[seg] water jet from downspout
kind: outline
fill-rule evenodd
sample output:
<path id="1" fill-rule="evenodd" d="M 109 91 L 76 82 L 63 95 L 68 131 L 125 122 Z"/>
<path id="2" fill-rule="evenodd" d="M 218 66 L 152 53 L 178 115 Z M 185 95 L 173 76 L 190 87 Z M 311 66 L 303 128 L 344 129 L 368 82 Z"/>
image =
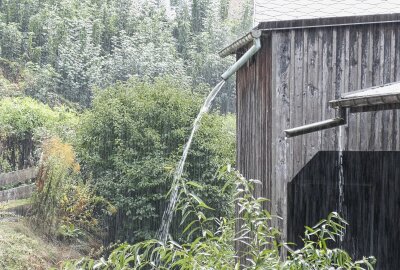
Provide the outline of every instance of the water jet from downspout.
<path id="1" fill-rule="evenodd" d="M 224 50 L 227 56 L 234 51 L 231 50 L 237 50 L 241 46 L 253 41 L 253 46 L 236 62 L 225 72 L 221 75 L 222 81 L 216 85 L 212 91 L 210 92 L 201 108 L 199 113 L 194 121 L 191 133 L 184 147 L 183 153 L 174 173 L 169 203 L 163 215 L 161 225 L 157 237 L 160 242 L 164 244 L 167 242 L 171 223 L 177 202 L 179 198 L 179 182 L 182 176 L 187 156 L 195 133 L 200 126 L 200 122 L 204 114 L 208 112 L 211 106 L 211 104 L 227 80 L 237 71 L 255 54 L 256 54 L 261 47 L 260 36 L 261 38 L 261 31 L 257 30 L 253 30 L 253 31 L 240 40 L 234 43 L 232 47 L 228 48 L 228 50 Z M 159 263 L 157 258 L 155 262 Z"/>

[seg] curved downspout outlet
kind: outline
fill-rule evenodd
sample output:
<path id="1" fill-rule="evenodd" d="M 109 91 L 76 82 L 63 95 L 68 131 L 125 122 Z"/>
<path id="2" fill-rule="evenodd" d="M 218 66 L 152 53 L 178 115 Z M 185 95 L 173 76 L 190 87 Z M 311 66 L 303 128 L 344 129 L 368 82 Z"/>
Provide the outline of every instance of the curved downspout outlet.
<path id="1" fill-rule="evenodd" d="M 226 81 L 226 80 L 242 67 L 250 58 L 260 50 L 261 46 L 260 35 L 261 37 L 261 31 L 257 30 L 258 31 L 254 31 L 251 33 L 253 38 L 253 46 L 236 62 L 225 72 L 221 75 L 221 78 Z"/>

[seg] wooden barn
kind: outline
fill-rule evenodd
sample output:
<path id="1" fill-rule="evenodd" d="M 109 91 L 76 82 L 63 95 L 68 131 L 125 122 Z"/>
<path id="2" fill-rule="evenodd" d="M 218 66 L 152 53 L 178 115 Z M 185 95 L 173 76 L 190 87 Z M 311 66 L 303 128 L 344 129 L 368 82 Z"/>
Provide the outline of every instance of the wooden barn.
<path id="1" fill-rule="evenodd" d="M 271 199 L 270 212 L 284 218 L 276 224 L 282 231 L 284 240 L 300 244 L 305 225 L 313 225 L 333 211 L 339 211 L 350 224 L 342 245 L 355 258 L 373 255 L 378 259 L 377 269 L 400 269 L 400 109 L 400 84 L 394 83 L 400 80 L 400 3 L 396 0 L 378 1 L 370 0 L 324 1 L 319 4 L 311 0 L 267 1 L 262 5 L 256 0 L 256 30 L 221 51 L 220 56 L 235 54 L 238 58 L 250 48 L 252 40 L 259 37 L 262 47 L 237 73 L 237 167 L 244 177 L 261 180 L 264 185 L 256 190 L 256 195 Z"/>

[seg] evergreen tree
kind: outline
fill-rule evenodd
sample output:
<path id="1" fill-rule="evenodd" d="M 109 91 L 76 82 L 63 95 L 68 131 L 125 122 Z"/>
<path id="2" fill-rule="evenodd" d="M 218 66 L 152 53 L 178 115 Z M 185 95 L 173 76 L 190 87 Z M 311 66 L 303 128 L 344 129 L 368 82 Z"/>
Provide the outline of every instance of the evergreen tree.
<path id="1" fill-rule="evenodd" d="M 92 44 L 91 34 L 92 26 L 90 22 L 83 25 L 79 24 L 83 22 L 71 22 L 69 33 L 65 40 L 63 45 L 59 47 L 59 52 L 57 64 L 57 71 L 61 76 L 58 87 L 58 92 L 68 100 L 79 103 L 84 106 L 89 106 L 91 101 L 91 89 L 98 84 L 101 85 L 102 76 L 101 75 L 101 66 L 100 47 Z"/>

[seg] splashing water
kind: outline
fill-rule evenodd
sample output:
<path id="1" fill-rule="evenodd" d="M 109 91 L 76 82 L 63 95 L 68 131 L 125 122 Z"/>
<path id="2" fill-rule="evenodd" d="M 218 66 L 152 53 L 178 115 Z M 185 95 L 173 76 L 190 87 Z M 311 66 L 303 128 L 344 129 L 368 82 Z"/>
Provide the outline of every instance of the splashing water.
<path id="1" fill-rule="evenodd" d="M 339 177 L 338 181 L 339 185 L 339 189 L 338 208 L 338 213 L 344 218 L 343 214 L 344 194 L 344 183 L 345 179 L 344 178 L 343 157 L 343 145 L 342 141 L 343 133 L 343 126 L 339 126 L 338 141 L 338 166 L 339 172 L 338 177 Z M 340 241 L 341 243 L 343 240 L 345 230 L 341 230 Z"/>
<path id="2" fill-rule="evenodd" d="M 194 121 L 191 133 L 184 147 L 183 153 L 176 169 L 173 176 L 173 179 L 170 198 L 168 206 L 166 210 L 163 214 L 162 221 L 160 229 L 158 233 L 158 238 L 162 243 L 166 243 L 168 236 L 171 223 L 177 201 L 178 201 L 179 185 L 178 183 L 182 175 L 187 156 L 195 133 L 199 127 L 202 118 L 209 110 L 212 102 L 215 98 L 218 93 L 225 83 L 225 80 L 220 81 L 209 94 L 204 102 L 203 106 L 201 108 L 199 113 Z"/>

